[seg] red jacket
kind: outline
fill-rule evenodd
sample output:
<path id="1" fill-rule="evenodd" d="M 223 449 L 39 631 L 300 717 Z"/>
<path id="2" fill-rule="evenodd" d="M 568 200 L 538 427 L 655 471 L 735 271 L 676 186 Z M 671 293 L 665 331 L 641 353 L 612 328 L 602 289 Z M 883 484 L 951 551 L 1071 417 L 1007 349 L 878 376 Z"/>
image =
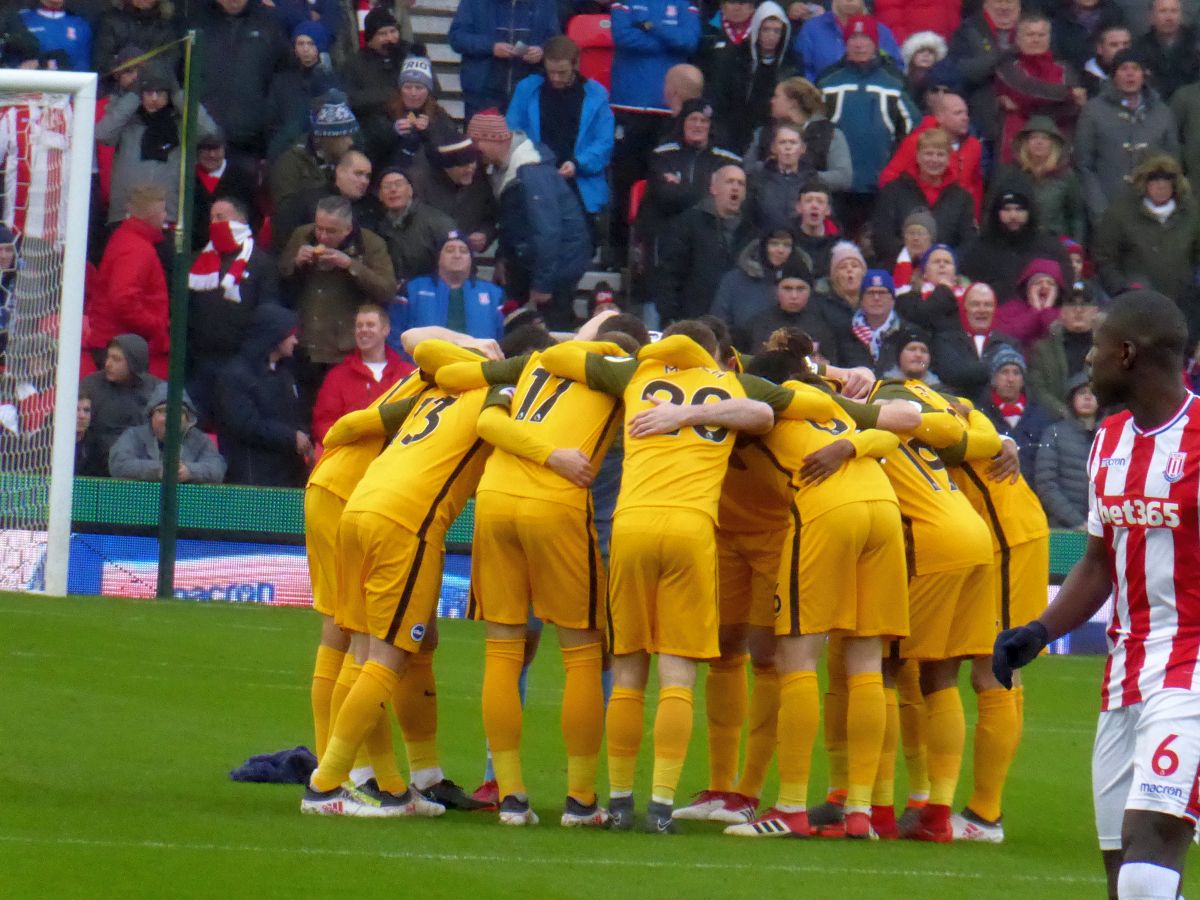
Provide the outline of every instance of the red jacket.
<path id="1" fill-rule="evenodd" d="M 954 173 L 954 180 L 970 193 L 974 200 L 976 221 L 978 221 L 982 204 L 984 189 L 981 166 L 982 148 L 978 139 L 973 136 L 968 136 L 962 140 L 957 148 L 951 151 L 949 171 Z M 902 141 L 892 158 L 881 172 L 879 182 L 882 187 L 906 171 L 917 179 L 919 171 L 916 155 L 918 137 L 925 130 L 939 126 L 934 116 L 926 116 L 912 132 Z"/>
<path id="2" fill-rule="evenodd" d="M 138 219 L 130 217 L 121 222 L 109 241 L 100 264 L 96 292 L 88 312 L 89 329 L 88 348 L 104 348 L 116 334 L 135 333 L 147 341 L 150 351 L 149 372 L 161 378 L 167 377 L 167 355 L 169 347 L 169 297 L 165 276 L 155 246 L 163 240 L 163 232 Z"/>
<path id="3" fill-rule="evenodd" d="M 377 382 L 372 372 L 362 361 L 361 354 L 357 349 L 348 353 L 344 359 L 327 373 L 316 398 L 312 418 L 312 438 L 319 443 L 336 420 L 346 413 L 366 408 L 402 377 L 412 371 L 414 367 L 405 361 L 391 348 L 385 347 L 386 363 L 382 377 Z"/>
<path id="4" fill-rule="evenodd" d="M 898 44 L 902 44 L 910 35 L 923 31 L 933 31 L 948 41 L 951 35 L 959 27 L 961 3 L 956 0 L 877 0 L 874 4 L 874 16 L 891 30 Z"/>

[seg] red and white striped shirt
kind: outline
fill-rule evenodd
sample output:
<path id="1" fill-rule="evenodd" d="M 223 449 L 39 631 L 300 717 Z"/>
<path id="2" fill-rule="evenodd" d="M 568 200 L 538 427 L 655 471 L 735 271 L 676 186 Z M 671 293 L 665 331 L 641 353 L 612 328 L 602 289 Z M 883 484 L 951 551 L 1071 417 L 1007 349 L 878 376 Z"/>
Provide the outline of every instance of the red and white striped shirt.
<path id="1" fill-rule="evenodd" d="M 10 99 L 8 104 L 0 107 L 0 163 L 4 167 L 5 190 L 2 222 L 21 235 L 51 241 L 61 240 L 60 229 L 65 226 L 67 149 L 72 120 L 70 97 L 50 94 L 32 94 Z"/>
<path id="2" fill-rule="evenodd" d="M 1200 550 L 1200 398 L 1189 392 L 1183 405 L 1169 421 L 1150 431 L 1139 430 L 1128 411 L 1107 418 L 1098 430 L 1088 461 L 1090 488 L 1089 533 L 1106 541 L 1114 591 L 1113 613 L 1108 632 L 1109 652 L 1102 689 L 1102 708 L 1106 710 L 1138 703 L 1157 690 L 1175 688 L 1200 691 Z"/>

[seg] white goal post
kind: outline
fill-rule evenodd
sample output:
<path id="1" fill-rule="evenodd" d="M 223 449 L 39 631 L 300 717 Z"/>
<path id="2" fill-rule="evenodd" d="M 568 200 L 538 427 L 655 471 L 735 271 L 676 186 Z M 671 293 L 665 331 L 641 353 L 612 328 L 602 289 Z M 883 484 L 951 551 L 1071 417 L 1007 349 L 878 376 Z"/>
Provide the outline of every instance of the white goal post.
<path id="1" fill-rule="evenodd" d="M 66 192 L 63 217 L 55 210 L 33 221 L 27 219 L 21 241 L 37 241 L 56 256 L 61 253 L 61 278 L 58 285 L 57 362 L 54 379 L 53 430 L 45 521 L 44 577 L 38 586 L 50 595 L 66 594 L 71 533 L 76 420 L 91 182 L 94 154 L 95 111 L 98 76 L 94 73 L 0 69 L 0 106 L 39 105 L 38 94 L 69 98 L 69 115 L 59 174 L 46 171 L 45 155 L 28 154 L 29 178 L 50 181 L 48 205 L 54 201 L 53 191 Z M 4 164 L 10 166 L 19 162 L 10 156 Z M 9 512 L 0 510 L 0 519 Z"/>

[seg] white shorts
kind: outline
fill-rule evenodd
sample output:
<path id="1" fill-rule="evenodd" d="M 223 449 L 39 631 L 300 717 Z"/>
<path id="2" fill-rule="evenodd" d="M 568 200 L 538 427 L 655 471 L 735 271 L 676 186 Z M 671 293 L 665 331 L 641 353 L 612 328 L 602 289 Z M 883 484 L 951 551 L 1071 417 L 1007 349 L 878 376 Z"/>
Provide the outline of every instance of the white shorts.
<path id="1" fill-rule="evenodd" d="M 1151 695 L 1141 703 L 1100 713 L 1093 753 L 1092 774 L 1095 817 L 1100 850 L 1120 850 L 1122 825 L 1125 810 L 1147 810 L 1185 819 L 1195 824 L 1200 817 L 1200 693 L 1181 689 L 1163 689 Z"/>

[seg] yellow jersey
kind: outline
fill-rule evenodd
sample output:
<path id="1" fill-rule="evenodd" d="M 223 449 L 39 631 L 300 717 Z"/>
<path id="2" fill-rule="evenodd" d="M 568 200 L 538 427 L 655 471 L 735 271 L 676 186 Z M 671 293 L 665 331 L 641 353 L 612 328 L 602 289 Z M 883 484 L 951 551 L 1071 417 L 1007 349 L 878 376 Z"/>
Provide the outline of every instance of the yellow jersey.
<path id="1" fill-rule="evenodd" d="M 462 510 L 477 485 L 491 448 L 475 432 L 480 413 L 490 405 L 507 405 L 509 388 L 478 388 L 457 395 L 435 387 L 408 401 L 413 406 L 389 446 L 372 462 L 347 503 L 346 511 L 370 511 L 391 519 L 425 540 L 439 540 Z"/>
<path id="2" fill-rule="evenodd" d="M 991 543 L 986 527 L 953 480 L 938 450 L 961 443 L 967 434 L 966 424 L 947 399 L 920 381 L 910 380 L 903 382 L 879 382 L 871 393 L 871 400 L 903 399 L 920 403 L 923 411 L 921 426 L 912 433 L 901 435 L 897 448 L 884 457 L 883 469 L 893 488 L 901 510 L 910 559 L 909 577 L 991 563 L 992 559 Z"/>
<path id="3" fill-rule="evenodd" d="M 789 523 L 788 511 L 791 503 L 791 493 L 788 476 L 772 460 L 759 436 L 739 435 L 730 456 L 721 490 L 718 513 L 721 530 L 728 533 L 749 534 L 780 531 L 787 528 Z"/>
<path id="4" fill-rule="evenodd" d="M 790 417 L 825 416 L 837 407 L 833 400 L 823 392 L 803 384 L 800 391 L 785 389 L 758 378 L 720 370 L 709 353 L 685 335 L 674 335 L 642 348 L 637 359 L 619 359 L 581 352 L 565 345 L 547 349 L 540 363 L 555 374 L 585 382 L 589 387 L 623 398 L 625 410 L 623 473 L 615 514 L 635 508 L 680 508 L 701 511 L 717 522 L 721 488 L 735 435 L 729 428 L 698 425 L 667 434 L 634 439 L 628 432 L 628 421 L 652 404 L 652 398 L 693 405 L 746 398 L 767 402 L 776 412 Z"/>

